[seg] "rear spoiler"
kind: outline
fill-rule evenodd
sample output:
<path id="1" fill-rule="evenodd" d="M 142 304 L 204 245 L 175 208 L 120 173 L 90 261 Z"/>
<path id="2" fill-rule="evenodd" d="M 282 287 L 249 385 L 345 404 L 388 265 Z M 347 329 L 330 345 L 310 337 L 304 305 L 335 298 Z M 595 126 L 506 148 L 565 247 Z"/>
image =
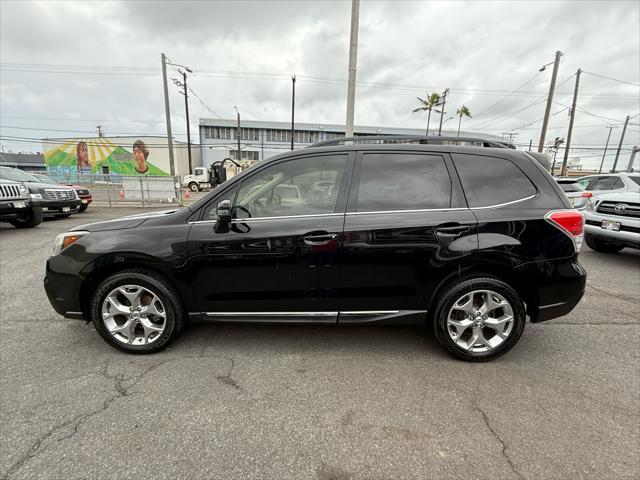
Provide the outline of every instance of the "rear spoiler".
<path id="1" fill-rule="evenodd" d="M 536 160 L 545 170 L 549 171 L 551 166 L 551 160 L 549 155 L 545 153 L 539 152 L 530 151 L 526 151 L 527 155 L 528 154 Z"/>

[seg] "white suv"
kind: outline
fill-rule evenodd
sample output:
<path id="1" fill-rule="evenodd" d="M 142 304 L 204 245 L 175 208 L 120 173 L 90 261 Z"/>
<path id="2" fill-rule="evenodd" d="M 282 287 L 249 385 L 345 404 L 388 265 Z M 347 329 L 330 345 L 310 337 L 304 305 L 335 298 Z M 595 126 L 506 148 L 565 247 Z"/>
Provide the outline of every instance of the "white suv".
<path id="1" fill-rule="evenodd" d="M 636 173 L 631 173 L 619 172 L 621 173 L 603 174 L 587 176 L 578 179 L 577 182 L 586 190 L 593 193 L 596 196 L 606 193 L 633 192 L 640 192 L 640 174 Z"/>
<path id="2" fill-rule="evenodd" d="M 626 192 L 624 193 L 603 193 L 594 198 L 585 211 L 585 241 L 590 248 L 600 252 L 615 253 L 626 247 L 640 249 L 640 192 Z"/>

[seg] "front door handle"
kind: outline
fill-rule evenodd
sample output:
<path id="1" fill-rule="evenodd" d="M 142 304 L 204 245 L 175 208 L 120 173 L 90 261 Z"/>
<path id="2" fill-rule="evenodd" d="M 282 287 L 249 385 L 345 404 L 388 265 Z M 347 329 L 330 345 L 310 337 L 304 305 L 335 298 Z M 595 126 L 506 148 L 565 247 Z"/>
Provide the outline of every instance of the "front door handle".
<path id="1" fill-rule="evenodd" d="M 338 238 L 338 234 L 323 233 L 325 234 L 320 234 L 308 235 L 303 238 L 305 244 L 310 246 L 325 245 L 329 243 L 329 242 Z"/>
<path id="2" fill-rule="evenodd" d="M 458 236 L 464 233 L 467 233 L 471 231 L 471 227 L 463 225 L 451 225 L 449 226 L 439 226 L 435 228 L 436 234 L 440 236 L 447 237 L 451 237 Z"/>

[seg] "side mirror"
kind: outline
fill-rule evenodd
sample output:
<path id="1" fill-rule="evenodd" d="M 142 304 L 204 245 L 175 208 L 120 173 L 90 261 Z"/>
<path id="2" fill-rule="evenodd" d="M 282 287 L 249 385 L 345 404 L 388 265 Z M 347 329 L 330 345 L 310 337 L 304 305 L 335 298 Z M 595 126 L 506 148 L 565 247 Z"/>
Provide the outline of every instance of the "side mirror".
<path id="1" fill-rule="evenodd" d="M 229 224 L 231 221 L 231 212 L 232 206 L 230 200 L 223 200 L 218 203 L 216 213 L 218 222 L 222 224 Z"/>

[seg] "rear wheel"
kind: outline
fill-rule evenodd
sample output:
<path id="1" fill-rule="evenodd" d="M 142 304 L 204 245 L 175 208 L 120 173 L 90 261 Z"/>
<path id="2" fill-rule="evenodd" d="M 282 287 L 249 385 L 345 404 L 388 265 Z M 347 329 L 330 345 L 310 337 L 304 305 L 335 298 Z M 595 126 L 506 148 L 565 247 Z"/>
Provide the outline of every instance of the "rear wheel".
<path id="1" fill-rule="evenodd" d="M 603 253 L 617 253 L 625 247 L 610 243 L 603 239 L 589 234 L 585 234 L 585 242 L 592 250 Z"/>
<path id="2" fill-rule="evenodd" d="M 91 318 L 98 333 L 111 345 L 126 352 L 143 354 L 156 352 L 162 349 L 181 332 L 185 324 L 186 315 L 179 297 L 173 288 L 161 277 L 142 271 L 129 271 L 116 274 L 103 281 L 94 292 L 91 301 Z"/>
<path id="3" fill-rule="evenodd" d="M 43 214 L 41 208 L 33 208 L 29 213 L 17 218 L 10 220 L 10 222 L 14 227 L 19 228 L 32 228 L 42 223 L 43 219 Z"/>
<path id="4" fill-rule="evenodd" d="M 509 351 L 518 341 L 523 331 L 526 319 L 524 305 L 517 292 L 504 282 L 490 277 L 477 277 L 468 279 L 446 288 L 435 310 L 434 328 L 437 339 L 452 355 L 467 361 L 486 361 L 497 357 Z"/>
<path id="5" fill-rule="evenodd" d="M 199 185 L 195 182 L 191 182 L 189 185 L 189 189 L 193 192 L 195 192 L 199 191 Z"/>

